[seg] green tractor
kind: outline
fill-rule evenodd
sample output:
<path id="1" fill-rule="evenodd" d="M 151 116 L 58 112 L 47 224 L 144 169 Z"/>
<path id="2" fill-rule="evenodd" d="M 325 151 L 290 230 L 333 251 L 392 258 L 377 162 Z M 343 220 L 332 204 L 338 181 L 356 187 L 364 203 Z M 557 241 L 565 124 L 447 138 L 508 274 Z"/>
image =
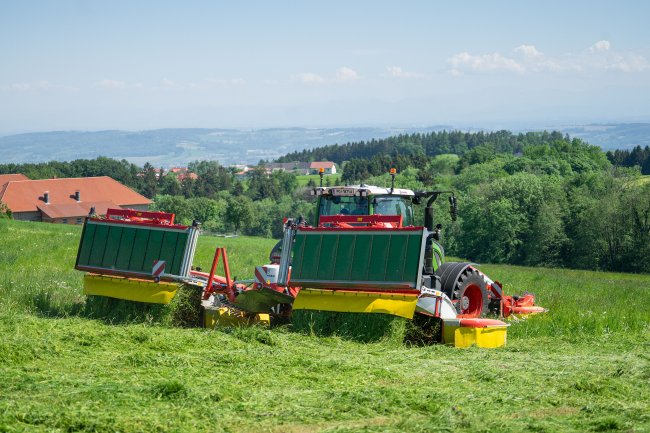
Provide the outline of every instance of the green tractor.
<path id="1" fill-rule="evenodd" d="M 434 223 L 434 213 L 433 204 L 440 196 L 448 195 L 450 217 L 455 222 L 457 215 L 457 199 L 452 191 L 414 191 L 394 187 L 394 172 L 393 177 L 393 185 L 389 188 L 361 184 L 352 186 L 316 187 L 311 192 L 317 199 L 314 227 L 332 228 L 332 230 L 368 226 L 369 217 L 398 217 L 390 223 L 375 224 L 375 228 L 390 229 L 413 227 L 415 223 L 414 208 L 425 203 L 424 214 L 424 224 L 426 231 L 422 269 L 422 276 L 426 279 L 425 286 L 431 289 L 442 291 L 450 300 L 458 314 L 474 317 L 501 314 L 501 286 L 485 276 L 471 262 L 445 262 L 444 248 L 440 243 L 442 225 Z M 280 264 L 283 241 L 279 241 L 271 253 L 270 260 L 272 264 Z"/>

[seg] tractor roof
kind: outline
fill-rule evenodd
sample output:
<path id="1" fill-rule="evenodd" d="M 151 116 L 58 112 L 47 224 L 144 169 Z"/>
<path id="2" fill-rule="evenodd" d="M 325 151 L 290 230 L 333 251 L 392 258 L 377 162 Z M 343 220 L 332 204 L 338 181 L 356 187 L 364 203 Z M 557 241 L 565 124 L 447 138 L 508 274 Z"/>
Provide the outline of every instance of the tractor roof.
<path id="1" fill-rule="evenodd" d="M 362 185 L 324 187 L 317 187 L 312 190 L 312 195 L 323 195 L 346 196 L 350 196 L 361 195 L 365 196 L 384 195 L 390 195 L 411 197 L 416 196 L 412 190 L 396 188 L 391 192 L 391 188 L 387 188 L 361 184 Z"/>

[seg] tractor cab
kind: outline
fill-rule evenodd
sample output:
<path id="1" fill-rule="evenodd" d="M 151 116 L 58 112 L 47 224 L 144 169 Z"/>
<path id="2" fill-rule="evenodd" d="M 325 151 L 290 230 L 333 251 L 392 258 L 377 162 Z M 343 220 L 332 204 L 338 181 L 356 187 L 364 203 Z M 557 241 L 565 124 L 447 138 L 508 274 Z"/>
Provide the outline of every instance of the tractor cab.
<path id="1" fill-rule="evenodd" d="M 324 221 L 336 216 L 367 216 L 371 215 L 386 216 L 401 216 L 401 224 L 392 224 L 393 227 L 407 227 L 415 225 L 413 205 L 420 203 L 420 193 L 416 193 L 411 190 L 392 187 L 390 188 L 360 184 L 351 186 L 318 187 L 312 188 L 311 195 L 317 197 L 315 221 L 313 223 L 314 227 L 330 227 L 331 223 Z M 268 258 L 272 264 L 279 264 L 283 241 L 279 241 L 271 252 Z M 436 268 L 442 261 L 444 254 L 442 246 L 436 245 Z M 364 225 L 365 223 L 349 222 L 351 226 Z"/>
<path id="2" fill-rule="evenodd" d="M 330 223 L 322 221 L 322 217 L 341 216 L 366 216 L 371 215 L 394 216 L 401 216 L 401 222 L 398 226 L 402 227 L 413 226 L 414 222 L 413 204 L 418 202 L 418 198 L 414 192 L 406 189 L 392 188 L 385 188 L 361 184 L 352 186 L 316 187 L 311 191 L 311 195 L 317 197 L 316 213 L 313 227 L 329 227 Z M 279 241 L 271 252 L 268 258 L 272 264 L 279 264 L 283 241 Z M 349 225 L 364 225 L 353 222 Z"/>
<path id="3" fill-rule="evenodd" d="M 321 225 L 321 217 L 325 216 L 344 215 L 360 216 L 371 215 L 383 215 L 388 216 L 393 215 L 402 217 L 402 226 L 410 226 L 414 225 L 413 206 L 414 192 L 406 189 L 386 188 L 360 184 L 356 186 L 334 187 L 318 187 L 313 189 L 312 194 L 318 197 L 315 226 Z"/>

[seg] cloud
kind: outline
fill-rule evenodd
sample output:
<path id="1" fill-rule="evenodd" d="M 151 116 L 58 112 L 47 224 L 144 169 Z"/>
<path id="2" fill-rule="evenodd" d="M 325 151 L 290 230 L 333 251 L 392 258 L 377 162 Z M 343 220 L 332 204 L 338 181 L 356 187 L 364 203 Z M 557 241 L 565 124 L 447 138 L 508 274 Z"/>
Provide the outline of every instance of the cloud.
<path id="1" fill-rule="evenodd" d="M 617 55 L 612 57 L 608 62 L 606 66 L 609 70 L 619 71 L 628 73 L 633 72 L 641 72 L 650 70 L 650 63 L 642 56 L 634 54 L 628 54 L 624 55 Z"/>
<path id="2" fill-rule="evenodd" d="M 163 78 L 162 82 L 163 86 L 170 87 L 175 85 L 174 81 L 170 80 L 166 78 Z"/>
<path id="3" fill-rule="evenodd" d="M 311 72 L 305 72 L 294 75 L 290 78 L 309 84 L 338 83 L 355 81 L 361 78 L 356 71 L 345 66 L 336 69 L 334 76 L 328 77 Z"/>
<path id="4" fill-rule="evenodd" d="M 414 72 L 410 72 L 404 71 L 401 67 L 397 66 L 386 66 L 387 72 L 387 76 L 395 78 L 420 78 L 424 77 L 424 74 Z"/>
<path id="5" fill-rule="evenodd" d="M 200 84 L 198 84 L 194 82 L 190 82 L 188 85 L 189 88 L 193 90 L 207 90 L 208 88 L 208 86 Z"/>
<path id="6" fill-rule="evenodd" d="M 15 83 L 10 85 L 6 85 L 0 86 L 0 90 L 7 91 L 12 91 L 23 92 L 45 90 L 62 90 L 72 92 L 76 92 L 80 90 L 79 88 L 73 86 L 56 84 L 51 83 L 47 80 L 41 80 L 32 82 Z"/>
<path id="7" fill-rule="evenodd" d="M 641 72 L 650 70 L 650 63 L 646 58 L 639 54 L 632 52 L 617 51 L 613 50 L 610 41 L 602 40 L 597 42 L 588 48 L 588 54 L 585 58 L 585 62 L 589 64 L 594 69 L 598 69 L 628 73 Z"/>
<path id="8" fill-rule="evenodd" d="M 600 40 L 590 47 L 589 50 L 591 52 L 600 52 L 609 51 L 611 47 L 611 45 L 609 41 L 605 40 Z"/>
<path id="9" fill-rule="evenodd" d="M 526 44 L 516 47 L 514 51 L 517 53 L 523 54 L 524 57 L 531 58 L 535 58 L 543 56 L 541 52 L 537 50 L 535 46 L 531 45 L 524 45 Z"/>
<path id="10" fill-rule="evenodd" d="M 206 80 L 208 84 L 213 85 L 224 86 L 237 85 L 241 85 L 246 84 L 246 80 L 240 77 L 236 77 L 234 78 L 225 79 L 223 78 L 210 78 Z"/>
<path id="11" fill-rule="evenodd" d="M 344 66 L 342 67 L 337 69 L 336 73 L 336 77 L 337 81 L 353 81 L 359 79 L 359 76 L 357 72 L 349 67 Z"/>
<path id="12" fill-rule="evenodd" d="M 105 79 L 95 83 L 95 86 L 110 89 L 122 89 L 126 88 L 126 83 L 123 81 L 114 80 L 110 79 Z"/>
<path id="13" fill-rule="evenodd" d="M 581 70 L 581 66 L 574 60 L 570 58 L 549 58 L 542 52 L 533 45 L 522 44 L 514 49 L 514 53 L 520 56 L 520 62 L 527 72 L 546 72 L 550 71 L 555 72 L 571 70 Z"/>
<path id="14" fill-rule="evenodd" d="M 472 55 L 466 52 L 462 52 L 454 56 L 448 60 L 450 71 L 453 75 L 461 75 L 465 72 L 473 71 L 474 72 L 489 72 L 504 71 L 515 72 L 521 74 L 525 73 L 525 67 L 513 59 L 505 57 L 498 53 L 478 55 Z"/>
<path id="15" fill-rule="evenodd" d="M 10 86 L 13 90 L 23 91 L 38 90 L 47 89 L 51 88 L 49 81 L 45 80 L 41 80 L 39 81 L 33 82 L 17 83 Z"/>
<path id="16" fill-rule="evenodd" d="M 610 41 L 602 40 L 596 42 L 587 49 L 577 53 L 568 53 L 561 56 L 548 56 L 533 45 L 523 44 L 513 48 L 514 57 L 510 57 L 497 53 L 476 55 L 465 52 L 459 53 L 448 59 L 448 71 L 453 75 L 461 75 L 467 73 L 510 72 L 520 74 L 530 73 L 559 72 L 600 71 L 638 72 L 650 70 L 650 63 L 641 55 L 631 52 L 619 52 L 613 51 Z"/>
<path id="17" fill-rule="evenodd" d="M 308 73 L 301 73 L 296 75 L 295 77 L 302 82 L 311 84 L 316 83 L 324 83 L 326 80 L 321 76 L 314 73 L 306 72 Z"/>

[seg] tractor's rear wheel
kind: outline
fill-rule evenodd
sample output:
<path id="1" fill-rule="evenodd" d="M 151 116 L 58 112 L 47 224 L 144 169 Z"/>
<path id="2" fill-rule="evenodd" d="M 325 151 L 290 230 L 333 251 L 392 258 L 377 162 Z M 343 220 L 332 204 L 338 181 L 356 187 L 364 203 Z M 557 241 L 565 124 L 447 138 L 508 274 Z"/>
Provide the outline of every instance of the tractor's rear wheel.
<path id="1" fill-rule="evenodd" d="M 468 317 L 477 317 L 489 315 L 489 299 L 488 295 L 487 284 L 481 273 L 472 266 L 473 264 L 469 262 L 448 262 L 440 266 L 436 272 L 441 284 L 441 289 L 451 300 L 455 306 L 458 314 L 462 314 Z"/>
<path id="2" fill-rule="evenodd" d="M 489 302 L 486 282 L 478 272 L 471 268 L 467 268 L 459 278 L 456 287 L 452 301 L 455 305 L 458 313 L 468 317 L 479 317 L 488 314 L 489 310 Z"/>

